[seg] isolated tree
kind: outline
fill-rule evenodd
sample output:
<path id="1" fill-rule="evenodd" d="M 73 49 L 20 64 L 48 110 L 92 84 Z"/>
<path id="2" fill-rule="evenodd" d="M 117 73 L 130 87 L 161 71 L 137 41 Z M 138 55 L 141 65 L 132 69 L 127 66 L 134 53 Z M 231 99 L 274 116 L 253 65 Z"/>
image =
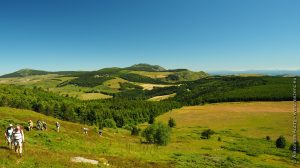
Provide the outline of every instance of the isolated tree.
<path id="1" fill-rule="evenodd" d="M 280 136 L 276 141 L 276 147 L 279 148 L 285 148 L 286 144 L 286 138 L 285 140 L 284 136 Z"/>
<path id="2" fill-rule="evenodd" d="M 140 131 L 138 127 L 137 126 L 133 126 L 131 131 L 131 135 L 137 136 L 138 134 L 139 136 L 139 131 Z"/>
<path id="3" fill-rule="evenodd" d="M 170 140 L 170 134 L 171 132 L 169 127 L 168 126 L 161 123 L 156 124 L 158 125 L 157 128 L 155 135 L 155 143 L 159 145 L 164 145 L 164 146 L 168 144 Z"/>
<path id="4" fill-rule="evenodd" d="M 176 123 L 174 119 L 172 118 L 170 118 L 168 122 L 168 126 L 172 128 L 176 126 Z"/>
<path id="5" fill-rule="evenodd" d="M 145 137 L 146 141 L 149 143 L 154 143 L 160 145 L 167 145 L 170 140 L 170 136 L 171 132 L 170 128 L 166 125 L 162 123 L 158 122 L 160 123 L 155 123 L 151 125 L 150 125 L 143 131 L 142 136 Z"/>
<path id="6" fill-rule="evenodd" d="M 209 139 L 211 136 L 212 135 L 215 133 L 214 131 L 210 129 L 205 129 L 207 130 L 202 131 L 201 136 L 202 139 Z"/>
<path id="7" fill-rule="evenodd" d="M 266 140 L 269 141 L 271 140 L 270 136 L 266 136 Z"/>

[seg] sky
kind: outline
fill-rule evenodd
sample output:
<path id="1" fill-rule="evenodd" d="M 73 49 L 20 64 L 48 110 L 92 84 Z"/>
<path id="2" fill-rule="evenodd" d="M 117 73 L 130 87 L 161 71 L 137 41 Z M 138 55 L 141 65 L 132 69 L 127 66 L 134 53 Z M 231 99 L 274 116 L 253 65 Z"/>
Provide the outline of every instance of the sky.
<path id="1" fill-rule="evenodd" d="M 138 63 L 158 64 L 169 69 L 181 68 L 210 71 L 217 70 L 287 69 L 300 69 L 300 0 L 125 0 L 6 0 L 0 0 L 0 75 L 24 68 L 29 68 L 53 71 L 64 70 L 95 70 L 107 67 L 126 67 Z"/>

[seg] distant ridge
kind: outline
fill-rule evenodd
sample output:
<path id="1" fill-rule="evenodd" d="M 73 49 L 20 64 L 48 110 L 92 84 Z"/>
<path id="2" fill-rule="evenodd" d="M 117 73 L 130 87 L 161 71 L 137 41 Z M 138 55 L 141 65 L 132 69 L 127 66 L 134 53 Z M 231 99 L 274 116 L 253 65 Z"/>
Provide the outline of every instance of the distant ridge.
<path id="1" fill-rule="evenodd" d="M 0 76 L 0 78 L 7 78 L 20 77 L 24 77 L 38 75 L 56 74 L 63 75 L 70 75 L 75 74 L 82 73 L 82 71 L 62 71 L 52 72 L 40 70 L 28 69 L 23 69 L 19 70 L 15 72 L 7 74 Z"/>
<path id="2" fill-rule="evenodd" d="M 137 71 L 144 71 L 153 72 L 157 72 L 166 71 L 166 69 L 158 65 L 152 65 L 144 63 L 139 63 L 141 64 L 136 64 L 126 68 L 125 69 Z"/>
<path id="3" fill-rule="evenodd" d="M 243 71 L 209 71 L 208 73 L 211 75 L 234 75 L 251 74 L 263 75 L 270 76 L 300 76 L 300 70 L 247 70 Z"/>

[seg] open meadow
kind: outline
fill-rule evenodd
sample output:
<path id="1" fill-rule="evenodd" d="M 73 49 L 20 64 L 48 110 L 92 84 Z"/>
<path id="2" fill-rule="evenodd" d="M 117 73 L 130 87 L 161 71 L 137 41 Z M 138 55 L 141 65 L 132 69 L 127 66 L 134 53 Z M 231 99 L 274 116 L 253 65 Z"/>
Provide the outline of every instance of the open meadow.
<path id="1" fill-rule="evenodd" d="M 249 102 L 244 103 L 231 103 L 209 104 L 202 106 L 189 106 L 173 110 L 158 117 L 156 121 L 167 123 L 169 117 L 173 117 L 178 125 L 172 129 L 171 143 L 166 146 L 159 146 L 148 144 L 141 144 L 141 136 L 131 136 L 129 131 L 125 129 L 104 129 L 104 133 L 101 138 L 97 133 L 97 128 L 93 126 L 88 126 L 64 121 L 60 121 L 62 128 L 60 133 L 56 133 L 54 124 L 57 119 L 40 114 L 35 112 L 5 107 L 0 107 L 0 134 L 3 134 L 5 128 L 9 122 L 23 124 L 31 118 L 35 123 L 38 119 L 45 120 L 49 126 L 49 131 L 37 131 L 25 132 L 25 150 L 23 158 L 19 158 L 11 151 L 7 149 L 3 138 L 0 142 L 0 167 L 108 167 L 102 163 L 109 163 L 109 167 L 244 167 L 270 167 L 278 168 L 295 166 L 290 159 L 292 153 L 288 150 L 292 137 L 292 102 Z M 71 157 L 79 156 L 100 161 L 98 166 L 86 164 L 74 163 L 70 161 Z M 275 139 L 281 135 L 285 136 L 287 140 L 287 147 L 283 149 L 277 149 L 275 145 Z M 216 133 L 209 139 L 200 139 L 200 132 L 208 128 L 213 129 Z M 89 135 L 84 135 L 82 131 L 83 126 L 89 128 Z M 142 124 L 138 126 L 143 129 L 148 124 Z M 270 136 L 272 140 L 266 141 L 265 136 Z M 11 161 L 18 164 L 11 165 Z"/>

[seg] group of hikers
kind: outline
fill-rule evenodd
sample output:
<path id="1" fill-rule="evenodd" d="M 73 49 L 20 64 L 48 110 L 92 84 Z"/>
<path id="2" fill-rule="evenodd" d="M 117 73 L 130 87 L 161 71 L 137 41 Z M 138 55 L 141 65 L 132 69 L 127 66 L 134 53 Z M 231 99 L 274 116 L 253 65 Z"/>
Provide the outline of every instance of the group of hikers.
<path id="1" fill-rule="evenodd" d="M 5 132 L 5 137 L 7 141 L 7 143 L 10 149 L 13 149 L 13 147 L 15 148 L 15 152 L 18 153 L 22 158 L 22 151 L 23 143 L 25 142 L 23 129 L 20 128 L 22 127 L 18 125 L 14 128 L 12 124 L 9 124 L 9 125 Z"/>
<path id="2" fill-rule="evenodd" d="M 5 136 L 9 149 L 13 150 L 14 149 L 17 154 L 21 157 L 22 157 L 24 143 L 25 143 L 23 127 L 19 126 L 21 125 L 16 125 L 14 128 L 13 124 L 9 124 L 5 132 Z M 36 123 L 36 129 L 39 130 L 43 131 L 47 131 L 47 123 L 44 121 L 38 120 Z M 28 132 L 29 131 L 32 131 L 34 127 L 33 128 L 33 124 L 32 120 L 29 120 L 26 128 Z M 55 123 L 56 129 L 56 131 L 59 132 L 60 130 L 60 123 L 58 122 Z M 83 133 L 86 134 L 87 134 L 89 129 L 87 128 L 83 128 Z M 103 132 L 101 129 L 99 129 L 98 133 L 101 137 Z"/>
<path id="3" fill-rule="evenodd" d="M 16 125 L 14 128 L 13 124 L 9 124 L 5 132 L 5 136 L 9 149 L 13 150 L 13 147 L 15 151 L 21 158 L 22 156 L 23 150 L 23 146 L 25 142 L 25 139 L 24 132 L 21 126 L 20 125 Z M 36 128 L 39 130 L 47 130 L 47 126 L 46 122 L 38 120 L 37 123 Z M 29 120 L 27 130 L 29 131 L 33 130 L 33 124 L 32 120 Z M 56 123 L 56 130 L 58 133 L 60 129 L 60 125 L 57 121 Z"/>

